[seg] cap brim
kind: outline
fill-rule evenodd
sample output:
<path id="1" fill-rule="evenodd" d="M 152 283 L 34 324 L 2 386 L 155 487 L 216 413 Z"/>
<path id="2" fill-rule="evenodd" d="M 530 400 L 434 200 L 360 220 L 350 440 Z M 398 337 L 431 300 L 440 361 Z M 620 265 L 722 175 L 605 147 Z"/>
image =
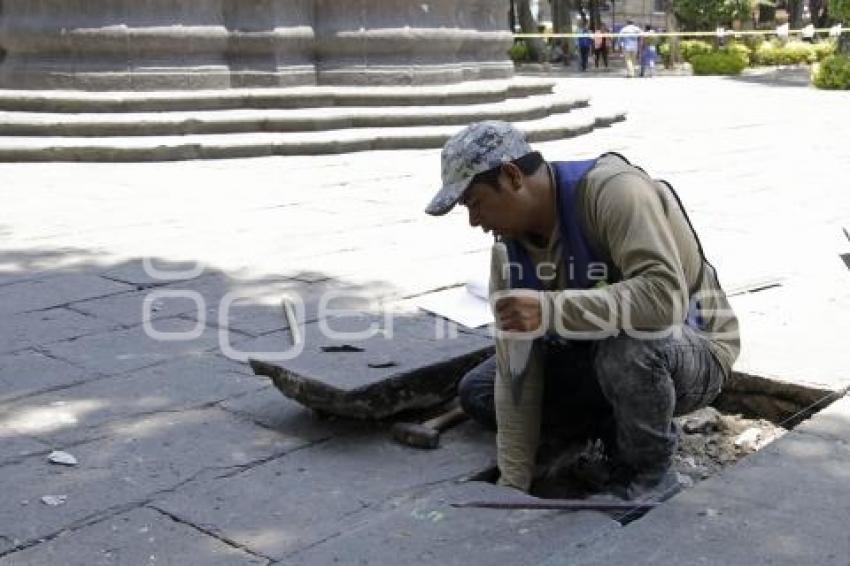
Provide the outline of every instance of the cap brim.
<path id="1" fill-rule="evenodd" d="M 466 180 L 446 185 L 436 194 L 425 210 L 427 214 L 435 216 L 441 216 L 446 214 L 453 209 L 470 183 L 471 179 Z"/>

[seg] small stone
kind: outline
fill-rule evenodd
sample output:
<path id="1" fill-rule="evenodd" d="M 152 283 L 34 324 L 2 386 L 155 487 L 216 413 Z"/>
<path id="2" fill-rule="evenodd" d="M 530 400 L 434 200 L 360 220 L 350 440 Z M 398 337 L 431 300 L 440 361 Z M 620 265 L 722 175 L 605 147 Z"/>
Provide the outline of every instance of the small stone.
<path id="1" fill-rule="evenodd" d="M 699 515 L 702 516 L 709 517 L 709 518 L 718 516 L 721 514 L 720 511 L 712 508 L 706 508 L 705 510 L 700 512 Z"/>
<path id="2" fill-rule="evenodd" d="M 74 466 L 78 465 L 78 461 L 72 454 L 62 451 L 52 451 L 48 456 L 48 460 L 50 463 L 68 466 Z"/>
<path id="3" fill-rule="evenodd" d="M 49 506 L 58 506 L 64 504 L 67 500 L 68 495 L 46 495 L 41 497 L 41 502 Z"/>

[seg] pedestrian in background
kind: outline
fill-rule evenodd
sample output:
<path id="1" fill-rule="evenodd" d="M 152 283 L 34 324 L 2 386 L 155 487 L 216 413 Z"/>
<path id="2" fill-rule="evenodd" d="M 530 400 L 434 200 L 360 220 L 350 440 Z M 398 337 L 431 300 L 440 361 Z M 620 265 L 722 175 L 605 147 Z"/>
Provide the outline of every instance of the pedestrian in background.
<path id="1" fill-rule="evenodd" d="M 639 40 L 641 33 L 641 29 L 629 20 L 626 26 L 623 27 L 620 32 L 621 42 L 625 59 L 626 71 L 626 76 L 631 78 L 635 76 L 635 65 L 637 61 L 639 46 Z"/>
<path id="2" fill-rule="evenodd" d="M 599 29 L 595 30 L 593 38 L 594 44 L 594 48 L 595 68 L 599 69 L 600 59 L 602 59 L 606 70 L 608 67 L 608 39 L 607 34 L 609 30 L 605 24 L 602 24 Z"/>
<path id="3" fill-rule="evenodd" d="M 578 44 L 580 55 L 580 62 L 582 72 L 587 71 L 590 52 L 593 45 L 593 40 L 586 26 L 581 27 L 580 35 L 578 39 Z"/>
<path id="4" fill-rule="evenodd" d="M 646 25 L 644 33 L 641 37 L 640 76 L 643 77 L 647 75 L 651 77 L 655 75 L 655 68 L 657 57 L 657 51 L 655 34 L 650 25 Z"/>

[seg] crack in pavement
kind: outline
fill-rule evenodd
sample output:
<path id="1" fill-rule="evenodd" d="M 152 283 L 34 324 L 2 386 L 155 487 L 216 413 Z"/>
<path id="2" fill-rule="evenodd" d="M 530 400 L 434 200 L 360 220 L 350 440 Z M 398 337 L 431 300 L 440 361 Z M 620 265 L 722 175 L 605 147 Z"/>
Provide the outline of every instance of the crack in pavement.
<path id="1" fill-rule="evenodd" d="M 150 509 L 168 518 L 176 523 L 187 526 L 205 535 L 213 538 L 232 548 L 242 551 L 252 556 L 265 560 L 268 565 L 273 561 L 273 559 L 233 540 L 211 529 L 200 526 L 169 512 L 152 505 L 147 505 L 146 508 Z"/>
<path id="2" fill-rule="evenodd" d="M 199 480 L 203 476 L 211 475 L 211 479 L 227 479 L 279 458 L 283 458 L 290 454 L 325 442 L 332 437 L 328 437 L 276 453 L 271 456 L 254 460 L 248 463 L 234 466 L 216 466 L 204 467 L 189 477 L 173 486 L 156 491 L 140 499 L 116 505 L 94 513 L 72 522 L 62 528 L 37 538 L 24 541 L 9 549 L 0 552 L 0 558 L 19 552 L 52 540 L 65 533 L 71 533 L 92 525 L 105 521 L 118 515 L 143 507 L 150 507 L 162 512 L 160 508 L 153 507 L 156 500 L 175 493 L 189 484 Z M 231 469 L 230 473 L 214 474 L 209 473 Z"/>

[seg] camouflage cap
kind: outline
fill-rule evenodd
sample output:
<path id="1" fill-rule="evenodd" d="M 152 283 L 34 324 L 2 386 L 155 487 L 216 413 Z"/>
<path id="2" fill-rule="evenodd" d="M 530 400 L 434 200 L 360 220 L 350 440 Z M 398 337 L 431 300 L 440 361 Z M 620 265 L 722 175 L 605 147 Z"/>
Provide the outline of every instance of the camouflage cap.
<path id="1" fill-rule="evenodd" d="M 498 166 L 502 163 L 515 160 L 528 154 L 533 151 L 527 142 L 524 134 L 508 123 L 499 121 L 484 121 L 469 125 L 449 139 L 443 147 L 441 158 L 443 187 L 434 197 L 426 209 L 427 214 L 438 216 L 446 214 L 454 207 L 475 176 Z"/>

